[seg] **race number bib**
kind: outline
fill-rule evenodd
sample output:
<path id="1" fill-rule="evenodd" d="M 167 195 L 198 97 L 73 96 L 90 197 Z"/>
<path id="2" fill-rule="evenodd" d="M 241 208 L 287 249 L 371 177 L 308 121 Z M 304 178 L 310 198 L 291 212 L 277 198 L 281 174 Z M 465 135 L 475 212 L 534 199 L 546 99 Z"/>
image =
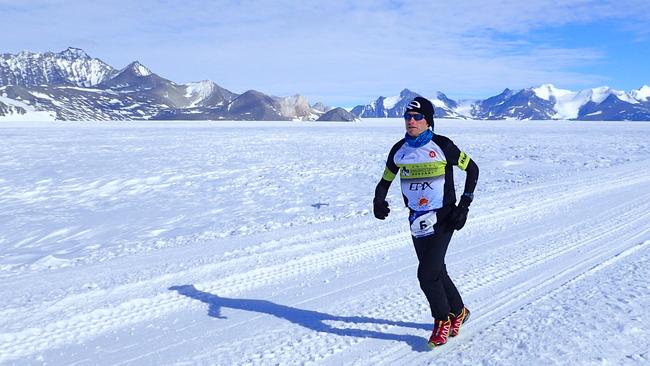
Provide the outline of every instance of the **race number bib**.
<path id="1" fill-rule="evenodd" d="M 411 233 L 414 237 L 418 238 L 434 234 L 434 226 L 437 221 L 436 211 L 431 211 L 415 218 L 411 223 Z"/>

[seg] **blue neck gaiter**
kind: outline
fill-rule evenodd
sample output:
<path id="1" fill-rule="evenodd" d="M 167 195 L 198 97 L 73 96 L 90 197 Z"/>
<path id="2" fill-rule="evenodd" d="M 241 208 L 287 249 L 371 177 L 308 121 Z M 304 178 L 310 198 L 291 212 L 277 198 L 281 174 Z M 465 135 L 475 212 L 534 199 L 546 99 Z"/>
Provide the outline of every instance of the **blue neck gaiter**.
<path id="1" fill-rule="evenodd" d="M 430 129 L 426 130 L 416 137 L 411 137 L 407 132 L 405 135 L 405 139 L 408 145 L 412 147 L 421 147 L 428 143 L 428 142 L 432 140 L 433 136 L 433 131 Z"/>

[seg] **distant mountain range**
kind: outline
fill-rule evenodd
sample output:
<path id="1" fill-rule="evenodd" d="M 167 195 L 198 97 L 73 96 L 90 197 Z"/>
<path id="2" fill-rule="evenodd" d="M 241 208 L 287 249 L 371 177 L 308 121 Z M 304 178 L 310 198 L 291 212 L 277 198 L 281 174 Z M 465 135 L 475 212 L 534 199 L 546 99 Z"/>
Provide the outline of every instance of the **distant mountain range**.
<path id="1" fill-rule="evenodd" d="M 608 87 L 602 87 L 575 92 L 557 88 L 548 83 L 539 87 L 523 89 L 516 91 L 505 89 L 501 94 L 482 100 L 468 100 L 454 101 L 438 91 L 434 97 L 427 96 L 434 104 L 435 116 L 439 118 L 460 118 L 489 120 L 510 119 L 559 120 L 611 120 L 650 121 L 650 87 L 646 86 L 627 92 L 615 90 Z M 362 118 L 401 117 L 409 100 L 421 94 L 405 89 L 399 95 L 391 97 L 380 97 L 370 104 L 357 106 L 352 109 L 352 114 Z"/>
<path id="2" fill-rule="evenodd" d="M 377 118 L 402 117 L 408 101 L 421 94 L 405 89 L 393 97 L 380 97 L 368 104 L 356 106 L 350 111 L 340 108 L 329 108 L 320 103 L 310 104 L 304 96 L 275 97 L 253 90 L 238 94 L 230 91 L 211 81 L 179 84 L 161 77 L 136 60 L 119 71 L 97 58 L 91 58 L 81 49 L 69 48 L 62 52 L 0 54 L 0 119 L 10 120 L 281 120 L 353 121 L 358 118 Z M 425 95 L 434 102 L 436 118 L 473 119 L 614 120 L 650 121 L 650 87 L 646 86 L 628 92 L 602 87 L 574 92 L 546 84 L 538 87 L 516 90 L 505 89 L 501 94 L 482 100 L 452 100 L 440 91 L 433 96 Z"/>
<path id="3" fill-rule="evenodd" d="M 356 120 L 349 112 L 342 113 L 319 103 L 311 105 L 304 96 L 276 97 L 252 90 L 240 94 L 234 93 L 210 81 L 182 84 L 177 84 L 154 73 L 136 60 L 123 69 L 118 70 L 96 58 L 91 58 L 81 49 L 69 48 L 61 53 L 42 53 L 22 52 L 16 55 L 0 54 L 0 118 L 8 119 L 89 120 L 317 120 Z"/>

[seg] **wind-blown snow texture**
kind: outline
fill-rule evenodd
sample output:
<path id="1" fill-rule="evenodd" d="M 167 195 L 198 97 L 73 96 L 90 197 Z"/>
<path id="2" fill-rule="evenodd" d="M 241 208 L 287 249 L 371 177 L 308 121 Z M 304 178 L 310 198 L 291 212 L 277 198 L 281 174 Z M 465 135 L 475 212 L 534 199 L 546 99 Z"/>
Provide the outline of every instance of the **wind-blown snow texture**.
<path id="1" fill-rule="evenodd" d="M 644 364 L 650 362 L 650 290 L 647 279 L 650 275 L 650 125 L 626 123 L 435 121 L 438 132 L 450 137 L 479 163 L 481 175 L 467 226 L 453 237 L 446 264 L 473 314 L 459 336 L 437 350 L 426 351 L 431 320 L 416 278 L 416 261 L 397 184 L 390 191 L 391 214 L 386 221 L 375 220 L 370 211 L 372 195 L 390 146 L 403 135 L 403 121 L 391 119 L 348 124 L 246 123 L 105 123 L 101 124 L 37 123 L 0 124 L 0 363 L 16 365 L 47 364 L 155 365 L 166 364 L 326 364 L 389 365 L 448 364 L 453 365 Z"/>

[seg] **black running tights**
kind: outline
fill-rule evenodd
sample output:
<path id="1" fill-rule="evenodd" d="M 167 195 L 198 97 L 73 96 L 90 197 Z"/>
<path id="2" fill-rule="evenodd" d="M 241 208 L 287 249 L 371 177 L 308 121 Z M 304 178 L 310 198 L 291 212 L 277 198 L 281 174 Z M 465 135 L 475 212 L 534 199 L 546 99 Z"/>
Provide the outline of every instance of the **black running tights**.
<path id="1" fill-rule="evenodd" d="M 446 320 L 450 313 L 459 314 L 464 305 L 461 297 L 456 287 L 448 275 L 445 263 L 445 256 L 450 241 L 453 234 L 453 230 L 436 230 L 435 234 L 419 238 L 412 237 L 419 263 L 417 274 L 420 286 L 426 297 L 430 305 L 432 316 L 438 320 Z"/>

